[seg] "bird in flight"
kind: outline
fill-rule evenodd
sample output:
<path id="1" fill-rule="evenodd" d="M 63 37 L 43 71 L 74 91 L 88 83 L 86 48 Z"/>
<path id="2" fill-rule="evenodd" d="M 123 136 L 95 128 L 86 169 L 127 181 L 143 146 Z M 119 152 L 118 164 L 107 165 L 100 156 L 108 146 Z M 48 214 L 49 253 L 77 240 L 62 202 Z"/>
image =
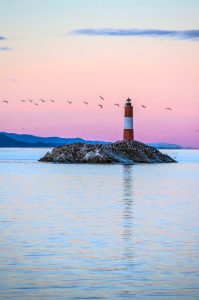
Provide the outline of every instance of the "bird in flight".
<path id="1" fill-rule="evenodd" d="M 23 99 L 20 101 L 25 102 L 27 101 Z"/>
<path id="2" fill-rule="evenodd" d="M 72 104 L 72 101 L 66 101 L 70 104 Z"/>
<path id="3" fill-rule="evenodd" d="M 100 104 L 97 106 L 101 107 L 102 110 L 103 106 Z"/>
<path id="4" fill-rule="evenodd" d="M 4 103 L 7 103 L 8 105 L 8 101 L 6 100 L 1 101 Z"/>
<path id="5" fill-rule="evenodd" d="M 38 106 L 38 103 L 35 103 L 33 104 Z"/>
<path id="6" fill-rule="evenodd" d="M 83 103 L 87 105 L 88 105 L 88 102 L 84 101 Z"/>
<path id="7" fill-rule="evenodd" d="M 114 105 L 119 107 L 119 105 L 120 104 L 116 103 Z"/>
<path id="8" fill-rule="evenodd" d="M 32 99 L 28 99 L 28 101 L 32 103 L 34 101 Z"/>
<path id="9" fill-rule="evenodd" d="M 171 111 L 172 109 L 168 107 L 166 108 L 164 108 Z"/>
<path id="10" fill-rule="evenodd" d="M 43 99 L 40 99 L 40 101 L 44 103 L 45 102 L 47 101 Z"/>
<path id="11" fill-rule="evenodd" d="M 105 100 L 102 96 L 98 96 L 103 100 Z"/>
<path id="12" fill-rule="evenodd" d="M 146 108 L 146 106 L 144 105 L 140 105 L 144 108 Z"/>
<path id="13" fill-rule="evenodd" d="M 51 102 L 55 102 L 55 100 L 51 99 L 50 100 Z"/>

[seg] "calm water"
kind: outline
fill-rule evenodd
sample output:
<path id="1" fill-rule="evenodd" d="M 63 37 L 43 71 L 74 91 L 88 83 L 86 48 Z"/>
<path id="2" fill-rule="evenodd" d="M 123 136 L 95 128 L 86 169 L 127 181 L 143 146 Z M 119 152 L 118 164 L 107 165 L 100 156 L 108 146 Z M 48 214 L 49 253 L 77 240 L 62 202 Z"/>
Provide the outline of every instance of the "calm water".
<path id="1" fill-rule="evenodd" d="M 199 151 L 188 150 L 166 151 L 179 160 L 179 164 L 162 164 L 129 166 L 117 165 L 65 165 L 38 163 L 37 159 L 45 153 L 47 149 L 0 149 L 0 254 L 0 299 L 18 299 L 22 300 L 43 299 L 177 299 L 199 299 Z"/>

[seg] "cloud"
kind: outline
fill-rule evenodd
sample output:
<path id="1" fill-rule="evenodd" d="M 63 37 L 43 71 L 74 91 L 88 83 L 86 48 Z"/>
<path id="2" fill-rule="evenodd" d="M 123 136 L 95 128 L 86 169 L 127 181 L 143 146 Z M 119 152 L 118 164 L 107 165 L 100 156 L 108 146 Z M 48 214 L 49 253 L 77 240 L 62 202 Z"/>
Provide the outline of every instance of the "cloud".
<path id="1" fill-rule="evenodd" d="M 141 36 L 145 37 L 164 38 L 170 38 L 184 40 L 199 40 L 199 30 L 196 29 L 192 30 L 172 30 L 150 29 L 122 29 L 106 28 L 94 29 L 90 28 L 87 28 L 83 29 L 78 29 L 70 31 L 69 33 L 73 35 L 77 35 L 98 36 Z"/>
<path id="2" fill-rule="evenodd" d="M 11 51 L 11 48 L 7 47 L 0 47 L 0 51 Z"/>
<path id="3" fill-rule="evenodd" d="M 12 49 L 6 46 L 2 46 L 4 47 L 0 47 L 0 51 L 9 51 Z M 0 42 L 1 40 L 5 40 L 8 38 L 1 36 L 0 37 Z"/>
<path id="4" fill-rule="evenodd" d="M 15 77 L 11 77 L 9 78 L 4 78 L 4 81 L 13 82 L 17 82 L 17 79 Z"/>

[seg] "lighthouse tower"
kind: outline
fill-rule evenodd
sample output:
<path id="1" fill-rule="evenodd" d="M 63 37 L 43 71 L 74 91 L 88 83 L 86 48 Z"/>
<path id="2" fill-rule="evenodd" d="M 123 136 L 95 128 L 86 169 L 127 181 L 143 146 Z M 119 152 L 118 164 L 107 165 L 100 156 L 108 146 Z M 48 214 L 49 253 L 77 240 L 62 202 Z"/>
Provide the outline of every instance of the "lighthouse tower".
<path id="1" fill-rule="evenodd" d="M 126 101 L 124 109 L 124 130 L 123 139 L 126 140 L 134 140 L 133 120 L 133 106 L 131 104 L 131 100 L 129 97 Z"/>

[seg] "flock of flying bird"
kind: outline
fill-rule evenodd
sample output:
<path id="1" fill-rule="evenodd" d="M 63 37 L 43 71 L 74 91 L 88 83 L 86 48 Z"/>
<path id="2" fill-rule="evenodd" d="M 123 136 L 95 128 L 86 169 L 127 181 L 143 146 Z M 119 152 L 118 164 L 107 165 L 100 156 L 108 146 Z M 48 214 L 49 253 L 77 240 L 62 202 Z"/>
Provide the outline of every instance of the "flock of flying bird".
<path id="1" fill-rule="evenodd" d="M 40 105 L 39 104 L 39 103 L 34 101 L 35 100 L 29 99 L 22 99 L 21 102 L 29 102 L 35 105 L 36 106 Z M 40 101 L 40 103 L 45 103 L 48 102 L 48 101 L 53 103 L 56 102 L 55 100 L 51 99 L 47 100 L 43 99 L 39 99 Z M 9 101 L 7 100 L 1 100 L 2 103 L 9 104 Z M 71 104 L 74 102 L 72 101 L 67 100 L 65 101 L 69 104 Z M 118 103 L 114 103 L 114 106 L 117 106 L 119 109 L 120 104 Z M 172 111 L 172 108 L 168 107 L 164 108 L 169 111 Z M 103 104 L 96 104 L 102 109 L 103 109 Z M 105 101 L 104 97 L 100 96 L 99 95 L 99 99 Z M 141 106 L 144 110 L 145 109 L 148 107 L 142 104 Z M 86 101 L 83 101 L 83 104 L 88 105 L 90 104 Z M 199 132 L 199 129 L 197 129 L 196 132 Z"/>
<path id="2" fill-rule="evenodd" d="M 26 99 L 22 99 L 21 102 L 28 102 L 32 103 L 37 106 L 39 105 L 38 102 L 33 101 L 35 100 L 30 99 L 24 100 Z M 53 102 L 57 102 L 55 100 L 51 99 L 47 100 L 41 99 L 40 100 L 41 103 L 45 103 L 45 102 L 49 101 L 53 103 Z M 0 102 L 8 104 L 9 103 L 8 100 L 3 100 Z M 69 104 L 71 104 L 74 102 L 72 101 L 67 100 L 65 101 Z M 119 107 L 121 105 L 118 103 L 114 103 L 114 107 L 115 106 Z M 103 108 L 103 104 L 98 104 L 98 105 L 102 110 Z M 171 111 L 173 110 L 169 107 L 167 107 L 164 109 Z M 83 104 L 88 105 L 89 103 L 87 101 L 83 101 Z M 105 100 L 104 97 L 100 96 L 99 95 L 100 100 Z M 146 107 L 145 105 L 141 105 L 141 107 L 145 109 Z"/>
<path id="3" fill-rule="evenodd" d="M 38 102 L 34 102 L 34 100 L 30 99 L 24 100 L 26 99 L 22 99 L 21 102 L 28 102 L 32 103 L 37 106 L 39 105 Z M 52 102 L 56 102 L 56 101 L 52 99 L 46 100 L 42 99 L 38 99 L 42 102 L 40 103 L 44 103 L 48 101 Z M 71 104 L 74 102 L 72 101 L 67 100 L 65 101 L 69 104 Z M 0 101 L 7 104 L 9 103 L 8 100 L 2 100 L 4 101 Z M 82 102 L 86 105 L 90 104 L 86 101 L 84 101 Z M 102 104 L 98 104 L 98 105 L 102 110 L 103 106 Z M 102 100 L 106 100 L 101 96 L 98 97 Z M 117 103 L 114 104 L 114 105 L 119 107 L 120 105 Z"/>

